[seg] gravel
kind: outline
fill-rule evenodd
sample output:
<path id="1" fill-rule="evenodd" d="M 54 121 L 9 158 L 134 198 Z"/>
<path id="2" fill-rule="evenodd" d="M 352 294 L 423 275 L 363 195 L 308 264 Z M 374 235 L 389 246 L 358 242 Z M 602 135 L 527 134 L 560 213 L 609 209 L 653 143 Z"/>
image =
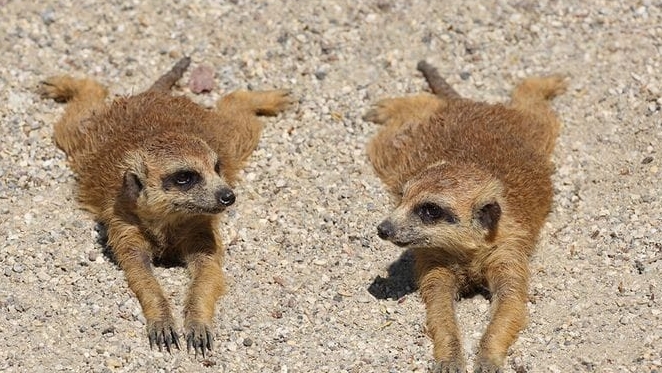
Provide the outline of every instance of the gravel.
<path id="1" fill-rule="evenodd" d="M 0 137 L 0 372 L 95 372 L 425 372 L 431 364 L 431 342 L 425 335 L 424 308 L 407 275 L 408 254 L 376 237 L 375 226 L 393 206 L 366 159 L 364 146 L 377 128 L 360 117 L 379 98 L 417 93 L 427 88 L 414 66 L 423 58 L 434 64 L 461 95 L 493 102 L 505 100 L 517 80 L 533 74 L 562 73 L 572 78 L 569 91 L 554 102 L 565 124 L 555 152 L 555 203 L 532 262 L 530 323 L 510 350 L 505 372 L 662 372 L 662 251 L 660 177 L 662 130 L 662 1 L 612 1 L 447 1 L 443 2 L 378 0 L 362 2 L 339 0 L 294 2 L 233 0 L 229 2 L 132 0 L 41 1 L 0 0 Z M 290 88 L 299 103 L 282 116 L 266 119 L 264 135 L 237 188 L 238 202 L 223 218 L 229 291 L 219 302 L 215 328 L 216 350 L 206 358 L 149 350 L 141 308 L 102 245 L 103 240 L 93 220 L 75 204 L 75 178 L 51 138 L 53 124 L 64 110 L 60 104 L 40 99 L 35 91 L 40 80 L 57 73 L 98 78 L 117 96 L 143 91 L 182 55 L 191 55 L 194 66 L 212 66 L 215 90 L 196 96 L 189 89 L 190 71 L 175 90 L 209 107 L 223 94 L 235 89 Z M 489 313 L 489 302 L 479 296 L 459 302 L 458 313 L 470 366 Z M 188 279 L 183 267 L 154 269 L 181 322 L 182 304 Z"/>

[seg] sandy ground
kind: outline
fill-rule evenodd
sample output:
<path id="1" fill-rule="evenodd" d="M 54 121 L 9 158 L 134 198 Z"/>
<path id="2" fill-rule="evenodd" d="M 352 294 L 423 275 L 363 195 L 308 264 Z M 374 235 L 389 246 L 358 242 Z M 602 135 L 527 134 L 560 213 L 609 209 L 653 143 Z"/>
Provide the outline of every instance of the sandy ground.
<path id="1" fill-rule="evenodd" d="M 425 372 L 431 361 L 431 343 L 424 331 L 424 306 L 407 281 L 408 259 L 397 247 L 377 239 L 375 226 L 393 206 L 365 157 L 365 144 L 378 128 L 360 119 L 372 103 L 381 98 L 415 93 L 427 88 L 415 65 L 420 58 L 430 60 L 462 95 L 491 102 L 504 101 L 517 80 L 534 74 L 561 73 L 570 76 L 570 90 L 553 103 L 565 124 L 555 152 L 555 202 L 532 262 L 530 323 L 510 350 L 505 372 L 658 372 L 662 370 L 662 251 L 660 175 L 662 132 L 662 1 L 627 1 L 438 1 L 350 0 L 278 1 L 136 1 L 48 1 L 0 0 L 0 350 L 0 371 L 11 372 Z M 204 63 L 214 68 L 216 89 L 207 95 L 193 95 L 188 88 L 188 72 L 177 91 L 209 107 L 222 94 L 238 88 L 290 88 L 299 103 L 280 117 L 266 119 L 266 130 L 237 190 L 239 200 L 225 216 L 221 228 L 228 242 L 225 268 L 230 282 L 229 293 L 219 301 L 215 327 L 216 349 L 206 360 L 181 351 L 170 354 L 149 350 L 140 308 L 119 270 L 104 253 L 94 221 L 75 202 L 75 178 L 51 140 L 52 126 L 64 108 L 35 94 L 40 79 L 62 73 L 98 78 L 117 96 L 140 92 L 183 55 L 191 55 L 194 67 Z M 460 301 L 458 311 L 470 368 L 489 313 L 489 303 L 480 296 Z M 183 268 L 155 269 L 174 306 L 180 323 L 187 276 Z"/>

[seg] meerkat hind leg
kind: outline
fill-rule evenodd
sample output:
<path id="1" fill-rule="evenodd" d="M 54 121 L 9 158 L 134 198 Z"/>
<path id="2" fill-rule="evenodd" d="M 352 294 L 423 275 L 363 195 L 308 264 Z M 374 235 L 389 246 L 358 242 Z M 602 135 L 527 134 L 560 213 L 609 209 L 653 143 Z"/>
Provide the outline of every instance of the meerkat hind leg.
<path id="1" fill-rule="evenodd" d="M 54 135 L 57 145 L 69 155 L 85 141 L 84 121 L 90 117 L 95 111 L 103 108 L 107 92 L 106 88 L 96 81 L 89 79 L 77 79 L 67 76 L 55 76 L 49 78 L 42 82 L 39 91 L 42 98 L 49 98 L 59 102 L 67 102 L 68 104 L 63 115 L 54 127 Z"/>
<path id="2" fill-rule="evenodd" d="M 400 196 L 401 188 L 407 180 L 415 175 L 423 165 L 420 160 L 414 161 L 415 149 L 425 140 L 425 132 L 419 131 L 420 125 L 425 123 L 446 105 L 447 101 L 438 98 L 430 94 L 423 94 L 415 96 L 380 100 L 365 116 L 364 119 L 378 123 L 384 124 L 369 143 L 367 149 L 368 156 L 377 174 L 395 196 Z"/>
<path id="3" fill-rule="evenodd" d="M 232 112 L 241 111 L 246 111 L 254 115 L 259 115 L 274 116 L 283 111 L 291 105 L 292 101 L 289 96 L 291 91 L 285 90 L 249 91 L 235 91 L 221 98 L 217 104 L 217 109 L 221 111 L 228 111 Z"/>
<path id="4" fill-rule="evenodd" d="M 567 87 L 567 83 L 565 77 L 558 75 L 543 77 L 535 77 L 526 79 L 519 84 L 513 91 L 511 100 L 509 105 L 520 112 L 535 119 L 535 127 L 523 129 L 527 136 L 530 137 L 536 147 L 542 150 L 545 154 L 549 155 L 553 151 L 556 139 L 560 131 L 560 123 L 550 104 L 550 100 L 565 91 Z"/>
<path id="5" fill-rule="evenodd" d="M 260 115 L 275 115 L 289 107 L 292 103 L 287 90 L 271 90 L 269 91 L 235 91 L 223 97 L 217 102 L 216 109 L 218 115 L 223 119 L 218 122 L 221 123 L 212 130 L 218 132 L 214 138 L 208 140 L 210 144 L 221 156 L 225 156 L 233 161 L 224 163 L 223 172 L 225 177 L 232 184 L 235 180 L 238 173 L 243 163 L 257 147 L 263 127 L 262 122 L 255 116 Z"/>
<path id="6" fill-rule="evenodd" d="M 383 124 L 389 127 L 398 127 L 408 122 L 421 122 L 427 120 L 446 105 L 447 102 L 431 94 L 420 94 L 415 96 L 383 99 L 377 102 L 372 109 L 367 112 L 364 116 L 364 120 L 379 124 Z"/>

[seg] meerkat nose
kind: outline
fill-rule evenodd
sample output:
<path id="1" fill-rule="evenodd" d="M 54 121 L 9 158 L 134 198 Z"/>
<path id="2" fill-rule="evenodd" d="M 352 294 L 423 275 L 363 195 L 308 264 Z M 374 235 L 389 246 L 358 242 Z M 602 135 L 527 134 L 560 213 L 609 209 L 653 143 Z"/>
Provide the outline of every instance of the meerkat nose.
<path id="1" fill-rule="evenodd" d="M 388 220 L 384 220 L 383 222 L 379 224 L 377 228 L 378 234 L 378 236 L 382 239 L 388 239 L 392 237 L 393 236 L 395 232 L 395 228 L 393 224 Z"/>
<path id="2" fill-rule="evenodd" d="M 224 188 L 217 191 L 216 196 L 217 200 L 224 206 L 228 206 L 232 205 L 235 201 L 236 197 L 232 190 L 228 188 Z"/>

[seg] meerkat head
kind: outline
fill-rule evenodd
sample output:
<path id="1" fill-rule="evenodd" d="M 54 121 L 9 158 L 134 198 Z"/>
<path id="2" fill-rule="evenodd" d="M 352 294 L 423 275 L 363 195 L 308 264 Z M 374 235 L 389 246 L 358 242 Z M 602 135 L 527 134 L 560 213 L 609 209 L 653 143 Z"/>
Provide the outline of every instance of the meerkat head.
<path id="1" fill-rule="evenodd" d="M 503 189 L 500 182 L 486 172 L 470 164 L 460 164 L 438 163 L 427 168 L 405 185 L 400 205 L 378 226 L 378 236 L 401 247 L 444 250 L 449 255 L 463 256 L 489 245 L 495 236 L 502 213 Z"/>
<path id="2" fill-rule="evenodd" d="M 223 160 L 202 140 L 194 136 L 172 133 L 165 133 L 147 141 L 137 152 L 130 154 L 126 160 L 127 167 L 124 176 L 121 195 L 134 206 L 137 214 L 154 218 L 165 218 L 170 215 L 177 216 L 184 214 L 217 214 L 235 202 L 235 196 L 232 190 L 222 176 Z"/>

